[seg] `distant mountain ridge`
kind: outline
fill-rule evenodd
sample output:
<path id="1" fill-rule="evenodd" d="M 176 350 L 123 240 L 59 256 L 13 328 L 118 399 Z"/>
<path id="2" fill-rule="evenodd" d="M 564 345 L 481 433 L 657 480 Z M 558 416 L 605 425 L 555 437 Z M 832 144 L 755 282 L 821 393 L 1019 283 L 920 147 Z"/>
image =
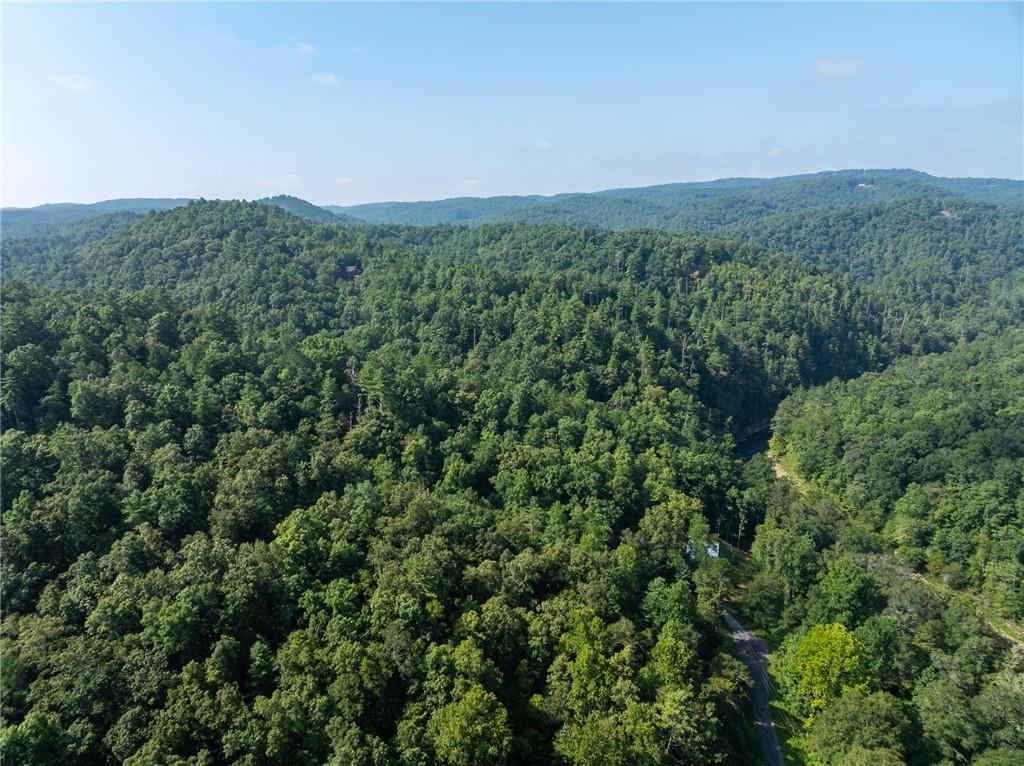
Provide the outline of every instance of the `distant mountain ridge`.
<path id="1" fill-rule="evenodd" d="M 842 170 L 773 178 L 736 178 L 541 196 L 464 197 L 420 202 L 383 202 L 346 206 L 328 205 L 320 206 L 287 194 L 256 200 L 321 223 L 375 223 L 417 225 L 478 225 L 497 222 L 556 223 L 604 229 L 650 228 L 711 233 L 753 221 L 780 215 L 903 200 L 956 198 L 970 202 L 998 205 L 1024 205 L 1024 181 L 993 178 L 943 178 L 912 170 Z M 6 238 L 43 234 L 55 226 L 74 223 L 110 213 L 145 213 L 179 207 L 191 201 L 186 198 L 113 199 L 91 204 L 59 203 L 27 208 L 0 208 L 0 231 Z"/>
<path id="2" fill-rule="evenodd" d="M 539 196 L 476 198 L 467 197 L 423 202 L 387 202 L 348 206 L 326 206 L 332 212 L 352 215 L 371 223 L 398 223 L 415 225 L 454 224 L 477 225 L 490 222 L 517 221 L 536 223 L 562 223 L 611 229 L 634 228 L 656 228 L 710 232 L 722 227 L 777 214 L 909 199 L 956 197 L 969 201 L 996 204 L 1024 204 L 1024 181 L 1001 179 L 942 178 L 911 170 L 843 170 L 774 178 L 736 178 L 579 193 Z"/>
<path id="3" fill-rule="evenodd" d="M 160 211 L 172 209 L 187 204 L 190 200 L 186 198 L 126 198 L 101 201 L 96 203 L 51 203 L 28 208 L 0 208 L 0 232 L 5 237 L 18 237 L 42 234 L 57 226 L 76 223 L 105 215 L 117 213 L 128 213 L 143 214 L 153 210 Z"/>

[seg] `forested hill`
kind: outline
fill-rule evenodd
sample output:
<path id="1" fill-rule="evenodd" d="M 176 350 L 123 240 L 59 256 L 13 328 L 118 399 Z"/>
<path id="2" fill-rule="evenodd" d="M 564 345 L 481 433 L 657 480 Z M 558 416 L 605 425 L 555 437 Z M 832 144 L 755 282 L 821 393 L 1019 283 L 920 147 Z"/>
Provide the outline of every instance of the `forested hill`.
<path id="1" fill-rule="evenodd" d="M 954 336 L 1017 325 L 1024 316 L 1024 208 L 971 203 L 960 199 L 910 200 L 766 217 L 723 228 L 720 234 L 754 242 L 827 269 L 847 274 L 893 300 L 916 306 L 918 316 L 928 324 L 946 324 Z"/>
<path id="2" fill-rule="evenodd" d="M 975 357 L 947 354 L 965 389 L 924 361 L 843 385 L 898 358 L 1021 321 L 1007 297 L 1020 287 L 1010 248 L 941 252 L 1000 271 L 988 303 L 967 276 L 952 291 L 923 286 L 927 267 L 902 275 L 899 257 L 868 272 L 863 249 L 839 226 L 832 248 L 849 247 L 850 268 L 728 240 L 650 230 L 613 231 L 518 223 L 428 227 L 319 223 L 261 202 L 198 202 L 141 217 L 126 213 L 3 243 L 2 386 L 2 681 L 0 745 L 6 762 L 31 764 L 228 764 L 403 766 L 753 764 L 746 675 L 720 625 L 721 609 L 737 590 L 732 557 L 711 555 L 719 538 L 752 547 L 751 580 L 737 604 L 784 643 L 780 671 L 787 703 L 805 721 L 811 764 L 1015 764 L 1024 745 L 1013 711 L 1023 697 L 1011 661 L 968 606 L 939 597 L 884 556 L 886 539 L 947 575 L 960 560 L 934 552 L 978 546 L 981 584 L 1012 607 L 1016 518 L 1006 510 L 1014 489 L 1015 441 L 998 445 L 992 422 L 1016 422 L 1019 342 L 979 340 Z M 850 520 L 834 497 L 805 496 L 775 478 L 761 457 L 741 467 L 731 435 L 767 418 L 785 394 L 818 385 L 780 410 L 780 439 L 815 439 L 791 424 L 832 412 L 843 422 L 826 427 L 829 467 L 807 473 L 875 512 Z M 897 415 L 907 435 L 881 428 L 882 458 L 867 458 L 868 476 L 890 475 L 884 499 L 859 475 L 867 447 L 844 417 L 844 395 L 877 385 L 870 401 Z M 919 380 L 944 391 L 937 401 L 895 391 Z M 943 433 L 916 429 L 920 412 L 935 412 Z M 990 243 L 1002 242 L 1002 224 L 981 225 Z M 903 279 L 922 286 L 918 294 L 888 288 Z M 965 481 L 937 478 L 951 464 Z M 963 510 L 940 499 L 954 490 Z M 903 479 L 922 476 L 920 493 Z"/>
<path id="3" fill-rule="evenodd" d="M 260 200 L 319 222 L 478 225 L 491 222 L 555 223 L 606 229 L 656 228 L 714 234 L 728 227 L 771 216 L 904 200 L 952 200 L 1024 207 L 1024 182 L 1005 179 L 941 178 L 910 170 L 845 170 L 767 179 L 743 178 L 609 190 L 601 192 L 479 198 L 470 197 L 418 202 L 387 202 L 348 206 L 327 205 L 319 206 L 286 194 Z M 185 205 L 188 199 L 122 199 L 89 204 L 51 204 L 28 208 L 3 208 L 0 212 L 0 232 L 5 237 L 20 237 L 50 233 L 57 227 L 116 212 L 143 213 Z"/>
<path id="4" fill-rule="evenodd" d="M 798 263 L 745 246 L 691 236 L 651 232 L 606 233 L 569 228 L 505 224 L 476 229 L 319 226 L 263 204 L 197 202 L 117 230 L 101 240 L 63 249 L 48 240 L 11 241 L 4 250 L 5 274 L 44 285 L 163 290 L 193 306 L 212 302 L 259 326 L 290 327 L 301 333 L 356 330 L 377 335 L 383 327 L 419 346 L 428 327 L 447 354 L 469 355 L 483 347 L 512 340 L 517 373 L 531 379 L 548 367 L 547 356 L 570 349 L 581 365 L 595 350 L 576 347 L 577 323 L 592 314 L 630 329 L 628 336 L 650 352 L 652 365 L 676 365 L 709 405 L 738 426 L 767 415 L 787 388 L 851 376 L 879 366 L 896 351 L 915 343 L 916 324 L 889 329 L 887 308 L 844 277 L 817 273 Z M 617 352 L 600 363 L 611 365 L 601 377 L 621 383 Z M 363 273 L 353 282 L 345 269 L 357 265 Z M 616 333 L 593 337 L 603 345 Z"/>
<path id="5" fill-rule="evenodd" d="M 1001 179 L 964 179 L 942 178 L 907 170 L 846 170 L 771 179 L 731 179 L 539 197 L 460 198 L 445 200 L 407 203 L 387 202 L 344 207 L 327 206 L 333 212 L 345 213 L 369 222 L 426 225 L 445 223 L 478 225 L 486 222 L 515 220 L 537 223 L 566 223 L 572 225 L 619 229 L 644 227 L 710 233 L 729 225 L 773 215 L 900 200 L 956 197 L 965 201 L 1021 206 L 1024 202 L 1024 182 Z"/>
<path id="6" fill-rule="evenodd" d="M 944 354 L 902 360 L 879 374 L 804 392 L 787 400 L 776 417 L 776 450 L 801 474 L 844 497 L 866 523 L 878 529 L 910 564 L 927 569 L 959 587 L 970 586 L 1017 618 L 1024 618 L 1024 365 L 1024 331 L 1014 330 L 1000 337 L 963 344 Z"/>
<path id="7" fill-rule="evenodd" d="M 288 195 L 278 195 L 258 200 L 259 203 L 278 207 L 297 216 L 322 223 L 364 223 L 358 219 L 343 213 L 335 213 L 296 197 Z"/>
<path id="8" fill-rule="evenodd" d="M 30 208 L 0 208 L 0 234 L 4 239 L 43 236 L 60 236 L 75 230 L 76 226 L 97 219 L 112 220 L 119 216 L 141 216 L 151 212 L 168 210 L 188 204 L 192 200 L 180 198 L 156 198 L 152 199 L 118 199 L 89 204 L 64 203 L 42 205 Z M 287 195 L 279 195 L 257 200 L 261 203 L 281 208 L 298 216 L 323 223 L 364 223 L 358 219 L 341 213 L 335 213 L 296 197 Z"/>
<path id="9" fill-rule="evenodd" d="M 319 225 L 255 203 L 195 203 L 133 224 L 66 254 L 53 271 L 24 242 L 7 269 L 70 289 L 5 283 L 3 423 L 3 757 L 13 763 L 491 764 L 750 763 L 744 706 L 747 678 L 718 626 L 718 607 L 729 585 L 723 561 L 705 555 L 713 528 L 735 537 L 752 524 L 740 503 L 736 462 L 701 396 L 749 373 L 762 400 L 773 388 L 873 365 L 878 322 L 868 301 L 787 261 L 750 264 L 726 246 L 691 237 L 592 233 L 563 228 L 371 230 Z M 354 259 L 364 267 L 355 281 L 342 268 Z"/>

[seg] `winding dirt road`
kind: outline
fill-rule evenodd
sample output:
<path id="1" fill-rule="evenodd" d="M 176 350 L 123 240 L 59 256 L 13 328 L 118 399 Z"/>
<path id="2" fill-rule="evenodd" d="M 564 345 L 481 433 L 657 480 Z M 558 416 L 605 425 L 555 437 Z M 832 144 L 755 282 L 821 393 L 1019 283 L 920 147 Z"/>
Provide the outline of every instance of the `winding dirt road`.
<path id="1" fill-rule="evenodd" d="M 753 681 L 753 687 L 751 693 L 753 708 L 755 729 L 759 739 L 763 762 L 767 766 L 785 766 L 781 751 L 771 717 L 770 703 L 771 693 L 771 684 L 768 672 L 768 649 L 764 642 L 748 630 L 731 614 L 725 613 L 724 618 L 732 632 L 733 639 L 737 646 L 740 658 L 748 669 Z"/>

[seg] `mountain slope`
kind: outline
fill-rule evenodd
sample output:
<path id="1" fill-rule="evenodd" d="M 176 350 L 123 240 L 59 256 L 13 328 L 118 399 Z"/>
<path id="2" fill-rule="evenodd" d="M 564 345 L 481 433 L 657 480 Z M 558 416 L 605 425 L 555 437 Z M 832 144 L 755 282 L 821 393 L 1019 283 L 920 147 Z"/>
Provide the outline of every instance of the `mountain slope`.
<path id="1" fill-rule="evenodd" d="M 191 200 L 183 198 L 154 198 L 150 199 L 118 199 L 89 204 L 61 203 L 43 205 L 31 208 L 0 208 L 0 233 L 5 238 L 16 238 L 53 233 L 55 228 L 89 220 L 102 216 L 117 213 L 144 214 L 151 211 L 163 211 L 188 204 Z M 273 205 L 301 217 L 324 223 L 364 223 L 358 219 L 340 212 L 335 213 L 296 197 L 288 195 L 279 195 L 258 200 L 262 204 Z"/>
<path id="2" fill-rule="evenodd" d="M 774 448 L 798 473 L 846 498 L 864 523 L 877 528 L 911 565 L 928 569 L 956 586 L 970 585 L 1018 619 L 1024 617 L 1024 482 L 1024 332 L 1015 329 L 1000 336 L 963 344 L 943 354 L 900 360 L 882 372 L 804 392 L 787 399 L 776 414 Z"/>
<path id="3" fill-rule="evenodd" d="M 4 237 L 20 237 L 43 233 L 51 227 L 83 221 L 103 215 L 114 213 L 145 213 L 151 210 L 167 210 L 187 204 L 190 200 L 182 198 L 140 198 L 108 200 L 90 204 L 62 203 L 42 205 L 30 208 L 0 208 L 0 231 Z"/>
<path id="4" fill-rule="evenodd" d="M 391 202 L 342 207 L 330 206 L 331 211 L 348 213 L 374 223 L 397 223 L 423 225 L 443 223 L 478 225 L 486 222 L 507 220 L 582 225 L 612 229 L 646 227 L 713 232 L 721 227 L 775 214 L 896 200 L 957 196 L 970 201 L 1005 204 L 1024 204 L 1024 182 L 1001 179 L 949 179 L 906 170 L 846 170 L 770 179 L 729 179 L 539 197 L 462 198 L 447 200 L 405 203 Z"/>
<path id="5" fill-rule="evenodd" d="M 409 203 L 389 202 L 347 206 L 318 206 L 287 194 L 261 200 L 319 222 L 478 225 L 489 222 L 510 221 L 565 224 L 614 229 L 647 227 L 713 233 L 724 227 L 768 216 L 804 210 L 819 210 L 871 202 L 956 196 L 969 201 L 1003 205 L 1024 204 L 1024 182 L 1000 179 L 941 178 L 910 170 L 845 170 L 768 179 L 743 178 L 544 196 L 469 197 Z M 20 237 L 42 232 L 53 226 L 84 220 L 107 213 L 163 210 L 186 204 L 188 199 L 122 199 L 89 204 L 53 203 L 32 208 L 3 208 L 0 213 L 3 237 Z"/>
<path id="6" fill-rule="evenodd" d="M 1006 657 L 963 605 L 934 605 L 901 576 L 879 583 L 859 563 L 879 550 L 871 535 L 839 534 L 841 511 L 830 498 L 792 496 L 759 457 L 740 467 L 730 434 L 758 427 L 786 392 L 880 368 L 898 354 L 927 345 L 912 302 L 835 271 L 747 243 L 660 231 L 609 231 L 511 222 L 472 227 L 340 226 L 303 219 L 269 203 L 200 201 L 130 221 L 96 219 L 45 237 L 5 241 L 1 411 L 4 695 L 0 746 L 12 763 L 491 764 L 754 764 L 757 752 L 746 721 L 749 680 L 719 623 L 727 594 L 743 591 L 752 616 L 788 632 L 780 678 L 795 710 L 829 724 L 817 763 L 850 763 L 833 756 L 867 729 L 872 749 L 856 763 L 907 763 L 903 741 L 924 742 L 914 764 L 951 763 L 962 738 L 948 734 L 946 711 L 971 728 L 970 755 L 1017 747 L 1020 691 Z M 984 354 L 967 364 L 966 397 L 911 402 L 912 422 L 936 412 L 956 439 L 978 413 L 1011 420 L 1020 404 L 977 380 L 1009 370 Z M 957 465 L 997 458 L 963 517 L 1000 523 L 1008 513 L 996 483 L 1019 483 L 1020 471 L 1003 460 L 1016 443 L 991 438 L 967 439 Z M 733 557 L 710 556 L 716 537 L 745 544 L 756 527 L 756 580 L 736 588 Z M 839 663 L 842 683 L 826 680 L 803 711 L 806 672 L 831 675 Z M 1000 566 L 993 577 L 1012 598 L 1015 570 Z M 917 429 L 902 447 L 915 454 L 923 444 Z M 892 327 L 892 309 L 908 318 Z"/>
<path id="7" fill-rule="evenodd" d="M 751 241 L 830 270 L 845 273 L 898 302 L 916 308 L 919 317 L 948 324 L 951 337 L 1010 326 L 1024 317 L 1024 210 L 1016 206 L 998 206 L 947 198 L 876 203 L 826 210 L 773 215 L 722 228 L 720 234 Z"/>
<path id="8" fill-rule="evenodd" d="M 149 217 L 100 240 L 56 251 L 48 245 L 35 251 L 27 239 L 4 251 L 5 274 L 48 286 L 164 290 L 192 304 L 213 301 L 259 325 L 294 326 L 304 332 L 328 328 L 342 330 L 356 320 L 350 313 L 363 293 L 387 304 L 398 299 L 412 302 L 408 311 L 427 327 L 437 320 L 433 309 L 420 316 L 415 304 L 431 294 L 429 284 L 447 285 L 447 271 L 464 272 L 503 295 L 505 307 L 491 332 L 514 332 L 515 325 L 500 331 L 517 293 L 540 289 L 544 283 L 579 285 L 572 290 L 621 305 L 618 310 L 640 316 L 657 315 L 665 327 L 655 343 L 658 354 L 682 355 L 692 363 L 698 395 L 738 428 L 767 415 L 786 389 L 872 370 L 917 332 L 914 322 L 883 341 L 883 305 L 844 277 L 830 275 L 754 248 L 687 235 L 650 232 L 593 232 L 566 227 L 505 224 L 473 228 L 334 227 L 298 218 L 274 206 L 255 203 L 202 201 Z M 460 305 L 446 322 L 461 348 L 488 325 L 467 325 L 468 307 Z M 361 265 L 363 274 L 353 283 L 345 267 Z M 338 312 L 340 296 L 349 296 L 349 309 Z"/>

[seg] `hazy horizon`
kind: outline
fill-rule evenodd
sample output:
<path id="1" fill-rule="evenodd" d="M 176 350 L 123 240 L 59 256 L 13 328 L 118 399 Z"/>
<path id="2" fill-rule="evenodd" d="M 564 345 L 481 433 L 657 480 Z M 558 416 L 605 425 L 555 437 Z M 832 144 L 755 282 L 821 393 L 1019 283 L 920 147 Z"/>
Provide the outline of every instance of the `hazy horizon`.
<path id="1" fill-rule="evenodd" d="M 944 177 L 1024 178 L 1023 9 L 1022 4 L 689 4 L 445 4 L 3 5 L 3 206 L 29 207 L 44 203 L 144 197 L 258 198 L 286 193 L 320 204 L 352 205 L 374 202 L 581 192 L 737 177 L 775 177 L 846 168 L 912 168 Z"/>
<path id="2" fill-rule="evenodd" d="M 868 167 L 864 168 L 828 168 L 804 173 L 775 176 L 735 176 L 673 181 L 643 186 L 604 187 L 599 189 L 566 190 L 543 194 L 536 193 L 477 195 L 467 194 L 458 196 L 401 200 L 397 199 L 376 199 L 359 202 L 341 203 L 329 201 L 317 201 L 301 195 L 284 193 L 275 195 L 232 197 L 216 197 L 202 194 L 183 197 L 164 197 L 145 195 L 136 197 L 123 195 L 91 200 L 55 200 L 28 206 L 4 205 L 3 209 L 28 209 L 50 205 L 90 205 L 121 200 L 148 199 L 231 200 L 257 200 L 278 196 L 295 197 L 320 207 L 356 207 L 375 204 L 435 202 L 456 199 L 489 199 L 507 197 L 531 197 L 548 198 L 576 194 L 592 194 L 623 189 L 632 189 L 738 180 L 778 180 L 803 176 L 848 172 L 925 172 L 912 168 L 889 168 Z M 1024 181 L 1023 179 L 995 176 L 937 176 L 929 174 L 933 177 L 966 180 Z"/>

